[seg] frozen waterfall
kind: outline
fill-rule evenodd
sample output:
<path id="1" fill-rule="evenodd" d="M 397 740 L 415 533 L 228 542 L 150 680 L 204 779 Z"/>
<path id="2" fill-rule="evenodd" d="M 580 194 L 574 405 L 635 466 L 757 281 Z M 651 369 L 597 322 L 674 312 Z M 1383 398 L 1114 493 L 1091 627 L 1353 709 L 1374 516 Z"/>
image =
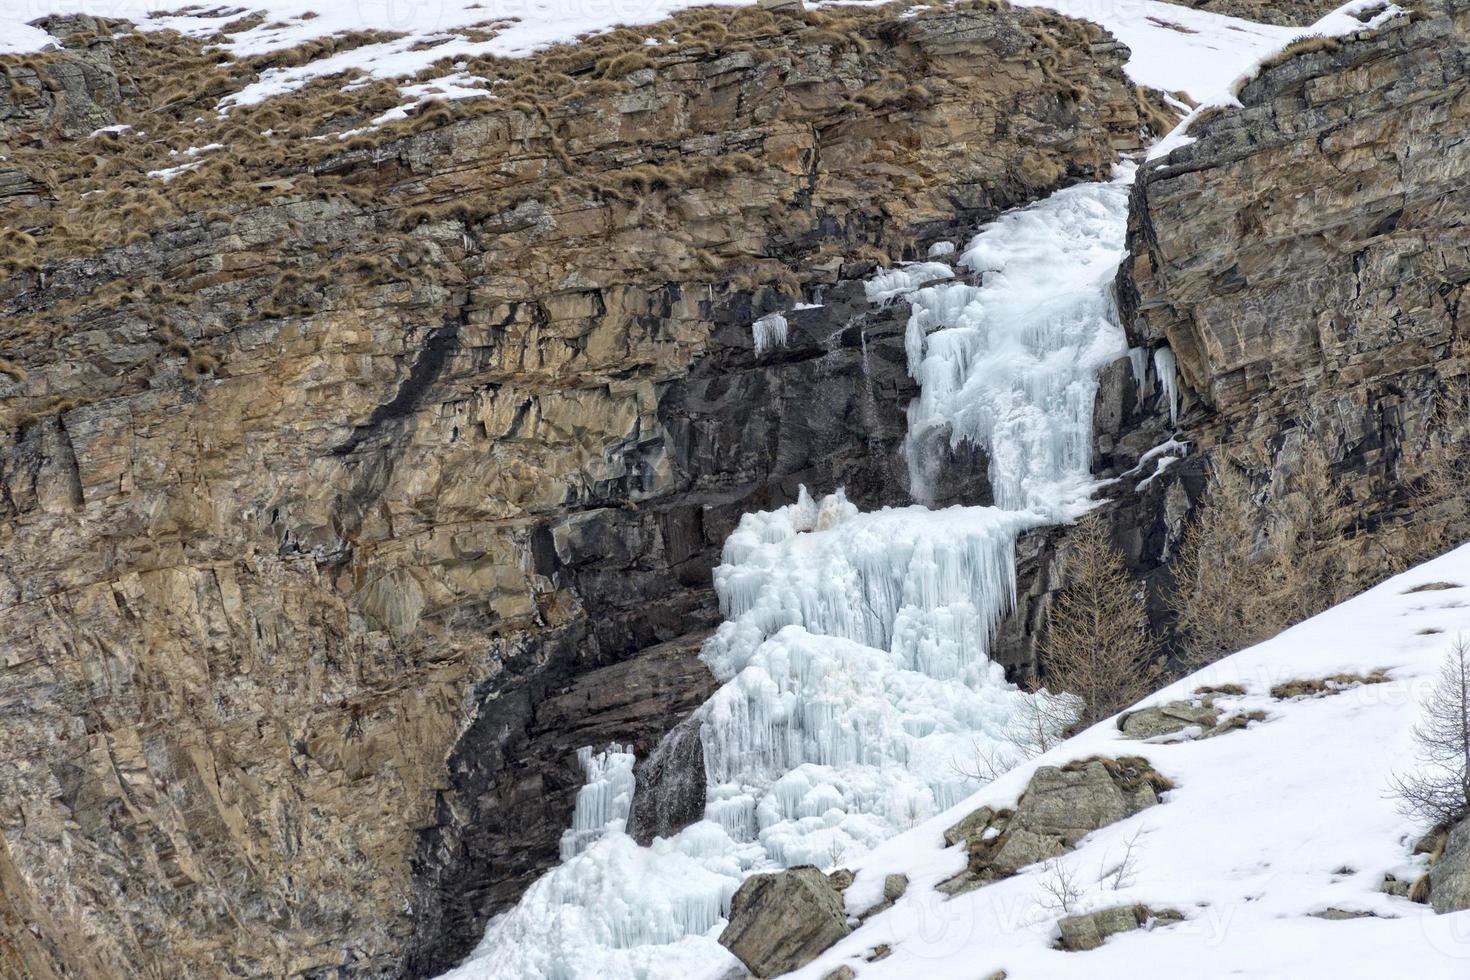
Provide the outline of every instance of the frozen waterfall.
<path id="1" fill-rule="evenodd" d="M 873 303 L 907 297 L 912 309 L 905 347 L 921 393 L 909 408 L 908 462 L 919 499 L 944 442 L 971 441 L 988 452 L 996 506 L 931 510 L 919 505 L 862 513 L 838 491 L 816 501 L 803 489 L 795 504 L 745 516 L 728 539 L 714 578 L 725 621 L 700 654 L 723 685 L 698 711 L 707 773 L 705 819 L 644 849 L 623 832 L 632 786 L 632 757 L 620 746 L 579 756 L 588 780 L 562 844 L 563 863 L 533 884 L 516 907 L 494 918 L 472 957 L 447 976 L 457 980 L 679 978 L 719 975 L 735 962 L 716 942 L 732 895 L 750 872 L 805 863 L 833 867 L 962 799 L 979 786 L 971 772 L 977 753 L 1012 756 L 1020 729 L 1037 718 L 1035 697 L 1010 685 L 988 654 L 992 632 L 1015 600 L 1014 542 L 1019 532 L 1081 511 L 1088 495 L 1092 407 L 1098 366 L 1125 352 L 1111 297 L 1111 279 L 1123 252 L 1129 171 L 1114 182 L 1075 186 L 991 223 L 970 242 L 958 261 L 980 281 L 957 279 L 949 265 L 930 261 L 879 272 L 868 285 Z M 778 330 L 756 327 L 760 347 L 779 344 Z"/>
<path id="2" fill-rule="evenodd" d="M 911 489 L 916 499 L 928 501 L 937 441 L 972 442 L 990 454 L 989 471 L 996 506 L 1007 509 L 1038 509 L 1050 517 L 1085 495 L 1090 482 L 1091 424 L 1098 368 L 1126 352 L 1125 336 L 1116 319 L 1111 283 L 1124 251 L 1129 174 L 1117 182 L 1078 185 L 1058 192 L 1036 206 L 1006 214 L 974 237 L 958 262 L 981 277 L 981 284 L 944 283 L 915 290 L 907 297 L 912 306 L 906 343 L 911 373 L 921 384 L 921 394 L 910 407 L 907 446 Z"/>

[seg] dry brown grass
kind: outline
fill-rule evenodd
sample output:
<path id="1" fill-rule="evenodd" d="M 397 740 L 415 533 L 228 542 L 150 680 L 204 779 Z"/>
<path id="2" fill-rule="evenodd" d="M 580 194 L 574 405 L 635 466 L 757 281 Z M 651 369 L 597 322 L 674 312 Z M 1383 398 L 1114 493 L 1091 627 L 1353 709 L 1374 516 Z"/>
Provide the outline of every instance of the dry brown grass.
<path id="1" fill-rule="evenodd" d="M 1265 71 L 1285 63 L 1297 57 L 1313 53 L 1339 50 L 1343 43 L 1337 39 L 1318 34 L 1314 34 L 1298 39 L 1261 63 L 1261 70 Z"/>
<path id="2" fill-rule="evenodd" d="M 1270 696 L 1278 700 L 1286 700 L 1305 697 L 1324 697 L 1339 694 L 1360 686 L 1387 683 L 1390 679 L 1384 670 L 1376 670 L 1368 674 L 1337 674 L 1318 678 L 1296 679 L 1273 686 L 1270 691 Z"/>

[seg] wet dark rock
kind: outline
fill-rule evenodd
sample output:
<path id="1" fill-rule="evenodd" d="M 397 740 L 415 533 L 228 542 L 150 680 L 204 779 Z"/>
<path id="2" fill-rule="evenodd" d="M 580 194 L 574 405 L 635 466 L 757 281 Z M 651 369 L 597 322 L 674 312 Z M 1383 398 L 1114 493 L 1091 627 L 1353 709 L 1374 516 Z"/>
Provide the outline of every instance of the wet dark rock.
<path id="1" fill-rule="evenodd" d="M 706 774 L 699 720 L 691 717 L 678 725 L 663 738 L 649 756 L 637 764 L 635 771 L 635 789 L 626 831 L 640 845 L 647 846 L 655 837 L 668 837 L 702 818 L 705 806 Z"/>

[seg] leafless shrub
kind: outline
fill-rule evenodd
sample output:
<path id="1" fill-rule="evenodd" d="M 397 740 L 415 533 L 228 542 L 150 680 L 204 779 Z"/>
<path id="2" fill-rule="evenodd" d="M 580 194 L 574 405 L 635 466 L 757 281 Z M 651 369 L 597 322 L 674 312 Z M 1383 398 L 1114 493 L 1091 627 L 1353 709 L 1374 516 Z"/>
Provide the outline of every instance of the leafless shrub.
<path id="1" fill-rule="evenodd" d="M 1456 822 L 1470 813 L 1470 643 L 1462 636 L 1455 641 L 1441 666 L 1439 674 L 1413 733 L 1419 752 L 1421 767 L 1412 773 L 1395 775 L 1390 788 L 1398 798 L 1401 812 L 1407 816 L 1441 826 Z"/>
<path id="2" fill-rule="evenodd" d="M 1322 451 L 1313 447 L 1304 454 L 1301 467 L 1288 483 L 1288 490 L 1274 500 L 1258 500 L 1245 473 L 1233 461 L 1218 459 L 1213 466 L 1207 494 L 1173 564 L 1176 586 L 1170 597 L 1191 665 L 1203 664 L 1263 640 L 1346 597 L 1357 586 L 1344 567 L 1344 546 L 1348 529 L 1348 511 Z"/>
<path id="3" fill-rule="evenodd" d="M 1132 886 L 1136 882 L 1137 866 L 1137 850 L 1140 839 L 1145 831 L 1140 827 L 1124 844 L 1124 852 L 1122 858 L 1110 868 L 1106 868 L 1100 873 L 1099 882 L 1114 891 L 1122 890 Z"/>
<path id="4" fill-rule="evenodd" d="M 966 759 L 951 759 L 951 769 L 961 776 L 982 783 L 989 783 L 1018 765 L 1048 751 L 1063 740 L 1079 715 L 1079 699 L 1065 695 L 1054 695 L 1045 690 L 1033 687 L 1026 702 L 1013 719 L 1007 730 L 1005 744 L 1000 747 L 984 745 L 977 739 L 972 742 L 972 752 Z"/>
<path id="5" fill-rule="evenodd" d="M 1039 881 L 1043 894 L 1040 903 L 1047 911 L 1069 915 L 1075 911 L 1084 894 L 1084 889 L 1077 879 L 1076 874 L 1066 863 L 1054 857 L 1043 864 Z"/>

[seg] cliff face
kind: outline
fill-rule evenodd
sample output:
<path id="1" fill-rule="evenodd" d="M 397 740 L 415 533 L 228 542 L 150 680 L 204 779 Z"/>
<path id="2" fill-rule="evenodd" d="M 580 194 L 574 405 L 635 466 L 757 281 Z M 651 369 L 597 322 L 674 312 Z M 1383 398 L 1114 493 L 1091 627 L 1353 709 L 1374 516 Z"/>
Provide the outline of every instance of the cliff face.
<path id="1" fill-rule="evenodd" d="M 535 104 L 492 100 L 427 112 L 375 134 L 202 162 L 159 203 L 151 149 L 91 129 L 148 117 L 165 133 L 234 125 L 149 81 L 150 45 L 200 58 L 183 40 L 116 35 L 108 24 L 77 22 L 68 50 L 9 66 L 0 82 L 8 169 L 1 173 L 9 279 L 0 289 L 0 429 L 0 963 L 4 972 L 38 976 L 386 975 L 429 972 L 453 961 L 554 853 L 578 781 L 573 749 L 616 738 L 647 748 L 708 690 L 696 643 L 717 618 L 708 574 L 738 514 L 843 483 L 864 506 L 903 501 L 904 311 L 869 308 L 853 278 L 1068 180 L 1097 176 L 1140 137 L 1138 97 L 1119 72 L 1123 52 L 1094 29 L 1037 13 L 976 7 L 901 18 L 890 8 L 820 16 L 721 11 L 665 27 L 687 43 L 636 62 L 556 51 L 514 69 L 562 88 Z M 817 293 L 825 306 L 791 313 L 786 345 L 756 354 L 750 321 Z M 210 103 L 265 66 L 216 66 L 202 58 Z M 983 499 L 983 459 L 973 461 L 954 498 Z M 271 103 L 234 115 L 242 142 L 274 111 Z M 710 22 L 739 43 L 696 44 Z"/>
<path id="2" fill-rule="evenodd" d="M 1464 142 L 1470 44 L 1464 3 L 1431 4 L 1368 35 L 1296 45 L 1240 88 L 1241 109 L 1209 110 L 1188 130 L 1194 141 L 1139 169 L 1130 218 L 1130 257 L 1120 272 L 1119 295 L 1131 341 L 1149 353 L 1167 346 L 1176 358 L 1182 403 L 1181 437 L 1191 441 L 1191 456 L 1141 495 L 1121 490 L 1123 532 L 1141 565 L 1152 568 L 1172 554 L 1183 518 L 1202 483 L 1202 454 L 1233 458 L 1272 496 L 1287 489 L 1309 453 L 1322 452 L 1351 530 L 1348 589 L 1357 589 L 1418 557 L 1406 535 L 1425 534 L 1422 486 L 1431 449 L 1465 433 L 1465 325 L 1459 314 L 1470 272 L 1461 230 L 1470 204 L 1470 152 Z M 1126 361 L 1108 369 L 1100 419 L 1099 470 L 1117 476 L 1170 432 L 1150 356 L 1142 408 Z"/>

